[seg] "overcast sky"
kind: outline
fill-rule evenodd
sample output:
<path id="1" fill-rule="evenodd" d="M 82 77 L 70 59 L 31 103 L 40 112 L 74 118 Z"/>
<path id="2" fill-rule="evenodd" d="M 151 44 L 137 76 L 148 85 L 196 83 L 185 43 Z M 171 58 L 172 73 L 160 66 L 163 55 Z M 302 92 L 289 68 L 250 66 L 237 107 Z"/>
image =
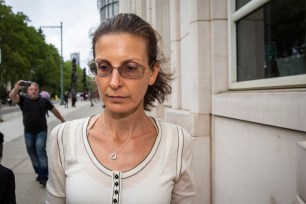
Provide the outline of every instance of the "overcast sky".
<path id="1" fill-rule="evenodd" d="M 81 60 L 80 64 L 82 68 L 86 67 L 86 64 L 91 55 L 90 56 L 91 41 L 89 37 L 90 31 L 99 25 L 99 13 L 97 7 L 97 0 L 51 0 L 5 0 L 5 4 L 12 7 L 13 12 L 23 12 L 31 21 L 29 24 L 37 29 L 41 26 L 60 26 L 61 21 L 63 24 L 63 56 L 65 61 L 70 60 L 71 53 L 79 52 Z M 60 28 L 43 28 L 43 32 L 45 35 L 47 43 L 51 43 L 57 47 L 60 54 L 61 39 Z"/>

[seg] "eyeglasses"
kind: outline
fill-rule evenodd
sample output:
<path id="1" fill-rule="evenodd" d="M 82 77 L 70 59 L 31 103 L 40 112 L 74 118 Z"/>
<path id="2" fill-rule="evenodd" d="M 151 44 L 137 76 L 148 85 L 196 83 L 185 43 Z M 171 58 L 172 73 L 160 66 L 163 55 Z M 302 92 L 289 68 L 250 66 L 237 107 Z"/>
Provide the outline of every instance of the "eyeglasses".
<path id="1" fill-rule="evenodd" d="M 121 77 L 129 79 L 137 79 L 142 78 L 145 72 L 146 69 L 147 68 L 134 62 L 126 62 L 119 66 L 120 67 L 115 67 L 106 62 L 97 62 L 93 61 L 88 64 L 90 70 L 93 75 L 101 77 L 106 77 L 112 74 L 113 70 L 113 69 L 117 69 Z M 150 68 L 154 63 L 154 62 L 148 67 Z"/>

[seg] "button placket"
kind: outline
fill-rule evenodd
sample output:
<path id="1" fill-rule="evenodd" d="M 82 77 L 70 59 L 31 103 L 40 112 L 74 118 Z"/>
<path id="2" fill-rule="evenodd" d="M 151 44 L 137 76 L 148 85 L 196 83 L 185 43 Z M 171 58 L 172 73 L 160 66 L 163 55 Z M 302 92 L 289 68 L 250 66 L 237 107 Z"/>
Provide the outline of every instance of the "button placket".
<path id="1" fill-rule="evenodd" d="M 112 202 L 110 203 L 115 204 L 119 204 L 120 202 L 120 198 L 121 182 L 121 172 L 117 171 L 114 171 L 113 174 L 112 194 Z"/>

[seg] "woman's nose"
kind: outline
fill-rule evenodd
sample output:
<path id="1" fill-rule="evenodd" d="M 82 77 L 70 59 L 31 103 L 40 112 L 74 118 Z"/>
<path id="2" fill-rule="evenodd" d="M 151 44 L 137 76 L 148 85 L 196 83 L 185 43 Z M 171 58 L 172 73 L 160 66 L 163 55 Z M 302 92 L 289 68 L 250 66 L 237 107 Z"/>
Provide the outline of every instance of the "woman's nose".
<path id="1" fill-rule="evenodd" d="M 113 69 L 113 71 L 111 75 L 111 79 L 109 83 L 109 86 L 110 88 L 115 90 L 119 88 L 122 84 L 121 77 L 119 72 L 118 69 Z"/>

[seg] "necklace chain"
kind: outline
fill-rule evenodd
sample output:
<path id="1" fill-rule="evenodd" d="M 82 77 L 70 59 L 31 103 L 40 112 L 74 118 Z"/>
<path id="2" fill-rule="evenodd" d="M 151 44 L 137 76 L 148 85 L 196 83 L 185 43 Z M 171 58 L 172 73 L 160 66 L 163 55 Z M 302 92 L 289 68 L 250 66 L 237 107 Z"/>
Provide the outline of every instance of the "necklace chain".
<path id="1" fill-rule="evenodd" d="M 108 143 L 111 149 L 112 149 L 112 153 L 109 155 L 110 159 L 115 160 L 117 159 L 117 155 L 124 147 L 129 141 L 132 135 L 133 131 L 130 133 L 128 137 L 125 141 L 119 148 L 116 152 L 116 149 L 115 151 L 110 142 L 110 141 L 109 137 L 105 123 L 105 117 L 103 112 L 103 122 L 104 128 L 107 138 Z"/>

